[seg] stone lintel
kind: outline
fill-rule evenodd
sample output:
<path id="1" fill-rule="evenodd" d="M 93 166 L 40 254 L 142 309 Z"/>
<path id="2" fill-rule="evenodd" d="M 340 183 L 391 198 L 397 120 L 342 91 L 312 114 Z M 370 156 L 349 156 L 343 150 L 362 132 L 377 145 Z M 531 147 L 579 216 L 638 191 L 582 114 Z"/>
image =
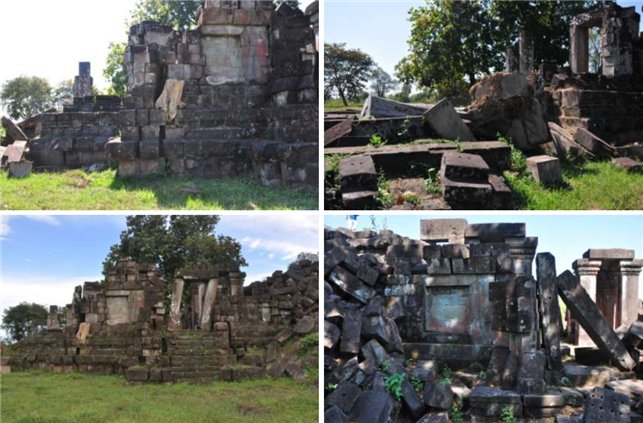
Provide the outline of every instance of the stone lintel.
<path id="1" fill-rule="evenodd" d="M 635 256 L 634 254 L 634 250 L 628 249 L 618 249 L 589 249 L 583 254 L 583 258 L 593 260 L 633 260 Z"/>
<path id="2" fill-rule="evenodd" d="M 601 269 L 602 261 L 600 260 L 578 259 L 573 262 L 573 268 L 575 272 L 579 275 L 589 275 L 596 276 Z"/>

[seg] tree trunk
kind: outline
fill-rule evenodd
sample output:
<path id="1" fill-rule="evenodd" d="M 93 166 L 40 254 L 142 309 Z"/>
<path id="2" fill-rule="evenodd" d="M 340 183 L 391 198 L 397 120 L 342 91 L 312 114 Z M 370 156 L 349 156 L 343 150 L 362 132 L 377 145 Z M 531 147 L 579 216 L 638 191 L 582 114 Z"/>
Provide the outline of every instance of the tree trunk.
<path id="1" fill-rule="evenodd" d="M 344 93 L 343 90 L 338 90 L 339 95 L 345 107 L 349 106 L 348 105 L 348 103 Z"/>
<path id="2" fill-rule="evenodd" d="M 469 85 L 472 86 L 476 83 L 476 79 L 474 74 L 473 73 L 469 73 L 468 76 L 469 81 Z"/>

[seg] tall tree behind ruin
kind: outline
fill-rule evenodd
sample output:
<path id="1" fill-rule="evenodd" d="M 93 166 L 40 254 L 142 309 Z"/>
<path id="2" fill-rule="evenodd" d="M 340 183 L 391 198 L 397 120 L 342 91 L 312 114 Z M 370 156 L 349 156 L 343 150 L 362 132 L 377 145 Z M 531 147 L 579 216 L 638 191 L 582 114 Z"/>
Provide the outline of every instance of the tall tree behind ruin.
<path id="1" fill-rule="evenodd" d="M 17 342 L 25 337 L 34 334 L 39 324 L 43 326 L 46 324 L 48 313 L 47 309 L 42 305 L 34 303 L 28 303 L 24 302 L 15 306 L 7 308 L 3 314 L 2 323 L 2 328 L 7 331 L 11 339 Z"/>
<path id="2" fill-rule="evenodd" d="M 505 50 L 518 38 L 520 30 L 524 28 L 533 34 L 535 63 L 552 61 L 561 66 L 569 59 L 569 22 L 574 15 L 595 5 L 598 1 L 594 0 L 578 1 L 519 1 L 476 0 L 467 2 L 450 0 L 438 0 L 409 10 L 409 19 L 412 24 L 411 36 L 408 42 L 410 53 L 397 64 L 396 71 L 400 80 L 431 88 L 445 95 L 455 94 L 474 83 L 486 74 L 503 69 Z"/>
<path id="3" fill-rule="evenodd" d="M 140 263 L 156 264 L 170 282 L 177 271 L 188 266 L 217 265 L 243 266 L 247 264 L 241 253 L 241 245 L 233 238 L 221 235 L 216 235 L 214 231 L 220 216 L 164 216 L 152 215 L 144 216 L 127 216 L 127 229 L 121 233 L 120 242 L 112 246 L 103 265 L 105 275 L 112 269 L 121 258 L 129 258 Z"/>
<path id="4" fill-rule="evenodd" d="M 20 76 L 4 83 L 0 92 L 0 101 L 5 107 L 10 117 L 14 119 L 25 119 L 40 113 L 46 110 L 52 106 L 52 93 L 51 87 L 46 79 L 33 76 L 32 77 Z"/>
<path id="5" fill-rule="evenodd" d="M 374 63 L 373 59 L 367 54 L 358 49 L 347 49 L 345 43 L 328 43 L 324 45 L 325 53 L 324 65 L 325 95 L 329 96 L 335 91 L 346 107 L 348 104 L 348 100 L 356 98 L 363 93 L 366 84 L 371 74 Z"/>
<path id="6" fill-rule="evenodd" d="M 370 87 L 374 91 L 377 96 L 384 97 L 388 93 L 396 89 L 400 84 L 395 80 L 382 68 L 378 66 L 372 72 L 372 78 Z"/>

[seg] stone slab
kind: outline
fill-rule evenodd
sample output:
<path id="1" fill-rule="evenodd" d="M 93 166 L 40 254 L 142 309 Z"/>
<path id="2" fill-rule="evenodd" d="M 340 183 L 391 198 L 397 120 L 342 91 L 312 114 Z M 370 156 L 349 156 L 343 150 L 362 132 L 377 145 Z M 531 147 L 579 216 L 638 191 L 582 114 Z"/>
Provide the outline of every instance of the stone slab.
<path id="1" fill-rule="evenodd" d="M 617 367 L 622 370 L 630 370 L 634 368 L 636 364 L 603 315 L 598 307 L 580 284 L 577 278 L 570 271 L 566 271 L 557 277 L 557 284 L 559 293 L 574 317 L 588 334 L 594 343 L 603 351 L 611 355 Z"/>
<path id="2" fill-rule="evenodd" d="M 428 220 L 420 220 L 420 238 L 422 241 L 437 242 L 447 242 L 455 244 L 464 244 L 465 236 L 465 232 L 467 231 L 468 223 L 466 219 L 432 219 Z"/>
<path id="3" fill-rule="evenodd" d="M 374 163 L 371 157 L 367 155 L 354 156 L 341 160 L 339 164 L 339 175 L 342 192 L 369 191 L 377 191 L 377 174 Z"/>
<path id="4" fill-rule="evenodd" d="M 351 354 L 355 355 L 359 353 L 361 344 L 360 339 L 361 335 L 362 317 L 362 310 L 347 310 L 344 315 L 341 338 L 340 345 L 340 353 L 345 354 Z"/>
<path id="5" fill-rule="evenodd" d="M 420 116 L 427 112 L 427 108 L 391 100 L 376 96 L 370 94 L 364 103 L 360 116 L 361 119 L 371 117 L 378 118 L 395 117 Z"/>
<path id="6" fill-rule="evenodd" d="M 328 146 L 332 144 L 337 140 L 347 135 L 352 131 L 352 127 L 353 117 L 351 116 L 346 118 L 341 121 L 336 125 L 328 129 L 324 133 L 324 146 Z"/>
<path id="7" fill-rule="evenodd" d="M 475 141 L 476 139 L 469 128 L 464 122 L 455 109 L 447 99 L 443 99 L 424 113 L 424 118 L 431 127 L 440 137 L 453 140 L 466 141 Z"/>
<path id="8" fill-rule="evenodd" d="M 467 228 L 464 236 L 468 239 L 476 239 L 482 242 L 503 242 L 508 238 L 521 238 L 526 236 L 526 225 L 523 223 L 491 223 L 489 224 L 470 224 Z"/>
<path id="9" fill-rule="evenodd" d="M 489 174 L 489 167 L 485 161 L 479 155 L 455 152 L 445 152 L 442 157 L 441 169 L 440 173 L 442 178 L 446 178 L 458 181 L 487 181 Z"/>
<path id="10" fill-rule="evenodd" d="M 560 348 L 560 335 L 562 327 L 561 317 L 558 299 L 558 292 L 556 284 L 556 270 L 555 259 L 553 255 L 549 253 L 539 253 L 536 257 L 536 269 L 537 289 L 540 299 L 539 306 L 542 335 L 547 361 L 547 369 L 558 371 L 562 370 L 562 356 Z"/>
<path id="11" fill-rule="evenodd" d="M 393 410 L 394 404 L 393 399 L 385 391 L 365 391 L 360 394 L 349 415 L 349 421 L 357 423 L 387 423 Z"/>
<path id="12" fill-rule="evenodd" d="M 360 210 L 369 209 L 373 208 L 376 204 L 376 198 L 378 194 L 378 191 L 370 190 L 364 190 L 360 191 L 347 192 L 342 193 L 342 201 L 345 210 Z"/>
<path id="13" fill-rule="evenodd" d="M 24 178 L 30 175 L 32 171 L 33 162 L 25 160 L 20 161 L 12 162 L 8 162 L 8 176 L 12 178 Z"/>
<path id="14" fill-rule="evenodd" d="M 10 163 L 15 162 L 19 162 L 23 160 L 23 157 L 27 148 L 27 141 L 22 140 L 18 141 L 14 141 L 11 145 L 7 146 L 6 150 L 5 150 L 4 154 L 7 158 L 7 162 Z"/>
<path id="15" fill-rule="evenodd" d="M 461 210 L 476 209 L 481 209 L 488 208 L 493 191 L 491 185 L 486 182 L 472 182 L 454 181 L 444 177 L 442 178 L 443 192 L 443 197 L 446 203 L 453 209 Z"/>
<path id="16" fill-rule="evenodd" d="M 585 412 L 583 418 L 582 423 L 630 423 L 630 403 L 629 398 L 625 395 L 601 388 L 594 388 L 587 398 L 585 406 Z"/>
<path id="17" fill-rule="evenodd" d="M 589 249 L 583 253 L 583 258 L 594 260 L 633 260 L 635 256 L 635 251 L 630 249 Z"/>
<path id="18" fill-rule="evenodd" d="M 8 137 L 14 141 L 18 141 L 23 140 L 25 141 L 29 139 L 24 133 L 21 128 L 17 125 L 10 119 L 4 116 L 0 120 L 1 124 L 6 130 Z"/>
<path id="19" fill-rule="evenodd" d="M 342 381 L 337 386 L 333 392 L 328 395 L 325 401 L 327 405 L 335 406 L 345 413 L 349 413 L 362 390 L 354 383 L 347 381 Z"/>
<path id="20" fill-rule="evenodd" d="M 582 146 L 595 155 L 601 157 L 611 157 L 614 153 L 614 148 L 605 141 L 595 135 L 591 132 L 584 128 L 578 128 L 574 134 L 574 141 L 578 144 Z"/>

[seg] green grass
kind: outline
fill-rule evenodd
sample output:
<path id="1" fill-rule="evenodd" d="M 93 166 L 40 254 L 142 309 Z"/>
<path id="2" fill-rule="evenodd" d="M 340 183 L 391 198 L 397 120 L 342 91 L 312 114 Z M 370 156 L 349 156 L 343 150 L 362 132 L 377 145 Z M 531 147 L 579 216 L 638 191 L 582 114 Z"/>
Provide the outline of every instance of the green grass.
<path id="1" fill-rule="evenodd" d="M 287 378 L 271 379 L 266 378 L 240 382 L 218 382 L 208 385 L 173 384 L 169 385 L 128 385 L 120 376 L 103 376 L 79 373 L 13 372 L 2 376 L 0 391 L 1 404 L 0 419 L 3 423 L 142 422 L 158 423 L 169 422 L 267 422 L 318 422 L 318 392 L 316 386 L 297 382 Z"/>
<path id="2" fill-rule="evenodd" d="M 351 101 L 350 100 L 347 106 L 344 105 L 341 99 L 333 99 L 329 100 L 325 100 L 324 105 L 325 111 L 337 111 L 341 110 L 345 108 L 362 108 L 364 100 Z"/>
<path id="3" fill-rule="evenodd" d="M 629 174 L 624 170 L 618 168 L 608 162 L 594 162 L 577 165 L 563 162 L 563 171 L 565 186 L 557 188 L 546 187 L 529 178 L 505 172 L 505 176 L 514 193 L 517 203 L 517 208 L 535 210 L 638 210 L 643 209 L 643 174 Z"/>
<path id="4" fill-rule="evenodd" d="M 90 173 L 80 170 L 46 173 L 35 173 L 24 179 L 9 179 L 5 173 L 0 175 L 0 208 L 15 210 L 111 210 L 186 209 L 198 210 L 246 209 L 318 209 L 318 196 L 316 191 L 311 189 L 269 188 L 252 181 L 243 179 L 210 179 L 160 175 L 138 178 L 116 178 L 116 171 L 111 169 L 103 171 Z"/>

